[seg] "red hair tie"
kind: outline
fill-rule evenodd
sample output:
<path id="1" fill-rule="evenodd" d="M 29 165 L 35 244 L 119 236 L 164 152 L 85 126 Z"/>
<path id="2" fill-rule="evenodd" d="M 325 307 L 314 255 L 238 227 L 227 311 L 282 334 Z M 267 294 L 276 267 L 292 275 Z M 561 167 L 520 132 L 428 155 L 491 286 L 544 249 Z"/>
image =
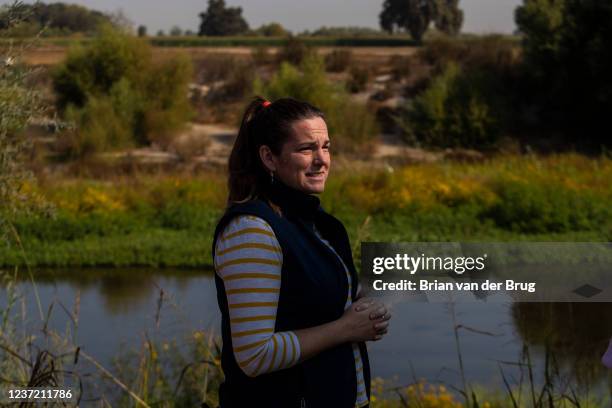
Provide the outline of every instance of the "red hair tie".
<path id="1" fill-rule="evenodd" d="M 262 104 L 264 108 L 267 108 L 270 104 L 271 106 L 271 102 L 269 101 L 264 101 Z"/>

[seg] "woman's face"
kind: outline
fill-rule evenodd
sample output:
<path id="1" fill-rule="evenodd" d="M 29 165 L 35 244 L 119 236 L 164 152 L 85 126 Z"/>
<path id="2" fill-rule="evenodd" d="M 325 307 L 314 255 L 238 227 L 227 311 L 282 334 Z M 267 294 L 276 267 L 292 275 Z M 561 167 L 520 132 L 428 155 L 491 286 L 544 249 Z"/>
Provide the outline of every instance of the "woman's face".
<path id="1" fill-rule="evenodd" d="M 261 157 L 267 168 L 274 171 L 274 176 L 288 186 L 308 194 L 323 193 L 330 166 L 330 154 L 329 150 L 330 144 L 326 123 L 322 118 L 316 117 L 314 118 L 301 120 L 293 124 L 293 136 L 289 138 L 284 145 L 279 156 L 275 155 L 266 147 L 267 152 L 260 151 Z"/>

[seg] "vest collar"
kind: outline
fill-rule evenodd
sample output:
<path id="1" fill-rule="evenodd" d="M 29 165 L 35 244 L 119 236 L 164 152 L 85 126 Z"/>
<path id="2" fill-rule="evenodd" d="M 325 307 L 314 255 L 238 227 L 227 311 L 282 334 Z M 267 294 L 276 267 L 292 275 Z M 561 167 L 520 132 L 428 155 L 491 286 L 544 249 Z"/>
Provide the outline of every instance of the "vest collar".
<path id="1" fill-rule="evenodd" d="M 296 190 L 275 179 L 273 183 L 269 186 L 268 193 L 268 197 L 272 202 L 280 207 L 283 214 L 290 215 L 307 220 L 313 220 L 320 207 L 320 200 L 316 196 Z"/>

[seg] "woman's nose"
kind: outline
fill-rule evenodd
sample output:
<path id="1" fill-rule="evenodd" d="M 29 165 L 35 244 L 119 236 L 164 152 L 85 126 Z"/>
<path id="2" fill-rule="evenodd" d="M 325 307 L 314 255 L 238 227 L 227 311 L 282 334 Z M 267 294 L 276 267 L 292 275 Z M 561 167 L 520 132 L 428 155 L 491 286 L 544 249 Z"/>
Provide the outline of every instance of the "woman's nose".
<path id="1" fill-rule="evenodd" d="M 319 148 L 315 150 L 313 160 L 314 164 L 321 165 L 326 164 L 327 162 L 325 154 L 323 148 Z"/>

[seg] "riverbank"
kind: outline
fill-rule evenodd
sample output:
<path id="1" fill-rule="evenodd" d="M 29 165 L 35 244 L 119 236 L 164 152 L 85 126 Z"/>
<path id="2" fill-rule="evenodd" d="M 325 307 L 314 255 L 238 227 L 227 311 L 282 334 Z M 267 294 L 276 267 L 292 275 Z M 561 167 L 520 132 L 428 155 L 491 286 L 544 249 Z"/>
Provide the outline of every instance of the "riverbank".
<path id="1" fill-rule="evenodd" d="M 374 170 L 353 166 L 334 169 L 322 198 L 324 208 L 345 222 L 358 259 L 360 241 L 398 242 L 445 241 L 611 241 L 612 237 L 612 184 L 612 160 L 605 158 L 593 159 L 578 155 L 567 154 L 547 157 L 524 156 L 502 157 L 479 163 L 440 162 Z M 54 179 L 25 187 L 24 195 L 50 203 L 54 209 L 52 217 L 32 214 L 16 219 L 14 226 L 19 240 L 0 248 L 0 267 L 30 265 L 38 267 L 149 266 L 158 267 L 209 268 L 211 264 L 211 243 L 213 229 L 224 208 L 226 193 L 224 176 L 214 171 L 197 175 L 172 174 L 116 176 L 106 179 Z"/>

